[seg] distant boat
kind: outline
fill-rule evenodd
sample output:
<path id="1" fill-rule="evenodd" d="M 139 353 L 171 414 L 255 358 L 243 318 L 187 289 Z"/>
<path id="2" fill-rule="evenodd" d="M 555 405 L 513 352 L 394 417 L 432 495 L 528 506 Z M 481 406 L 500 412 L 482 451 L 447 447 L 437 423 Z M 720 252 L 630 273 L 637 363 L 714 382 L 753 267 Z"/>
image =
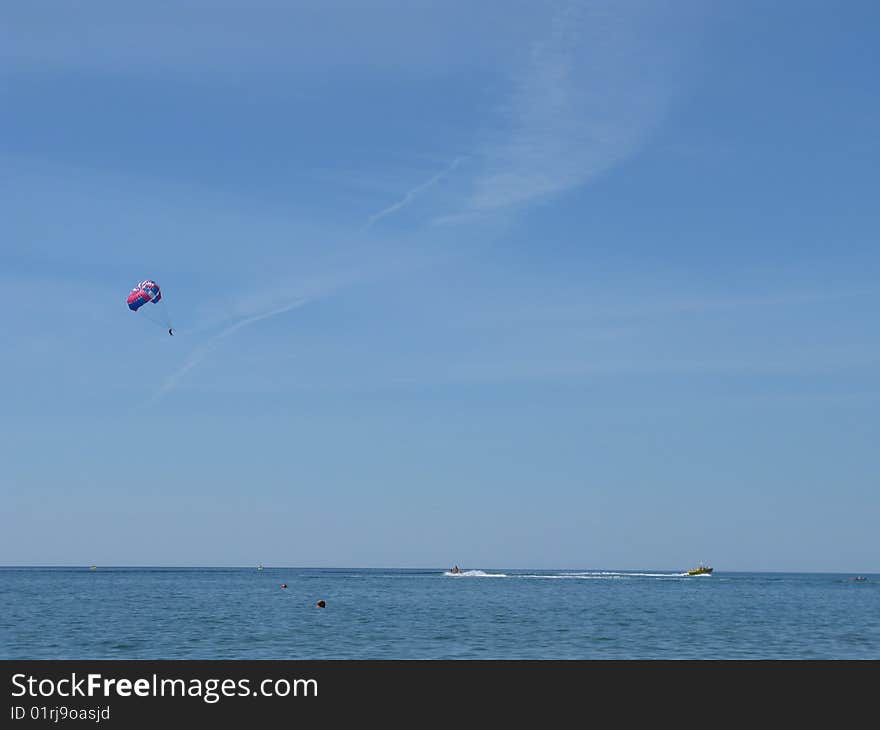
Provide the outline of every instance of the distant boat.
<path id="1" fill-rule="evenodd" d="M 867 578 L 862 576 L 857 576 L 850 579 L 851 581 L 862 582 L 867 581 Z"/>
<path id="2" fill-rule="evenodd" d="M 686 572 L 690 576 L 697 575 L 710 574 L 713 572 L 713 568 L 709 566 L 701 564 L 697 567 Z"/>
<path id="3" fill-rule="evenodd" d="M 262 571 L 264 569 L 263 565 L 259 565 L 257 569 L 258 571 Z"/>
<path id="4" fill-rule="evenodd" d="M 452 574 L 459 574 L 462 572 L 460 568 L 456 565 L 449 572 Z"/>
<path id="5" fill-rule="evenodd" d="M 96 566 L 92 565 L 94 566 L 89 566 L 89 569 L 92 570 L 96 570 L 97 568 L 97 566 Z"/>

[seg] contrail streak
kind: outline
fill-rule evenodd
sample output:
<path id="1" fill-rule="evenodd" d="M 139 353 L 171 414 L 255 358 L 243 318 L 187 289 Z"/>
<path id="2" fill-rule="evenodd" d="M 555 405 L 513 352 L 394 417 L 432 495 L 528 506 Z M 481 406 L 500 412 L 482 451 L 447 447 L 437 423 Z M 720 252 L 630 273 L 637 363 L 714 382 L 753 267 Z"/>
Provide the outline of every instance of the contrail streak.
<path id="1" fill-rule="evenodd" d="M 427 181 L 413 188 L 409 191 L 398 201 L 384 209 L 373 215 L 368 219 L 362 230 L 366 230 L 376 222 L 381 219 L 399 210 L 408 205 L 420 194 L 435 184 L 441 179 L 457 168 L 464 158 L 458 156 L 450 165 Z"/>
<path id="2" fill-rule="evenodd" d="M 246 326 L 278 315 L 303 306 L 311 300 L 302 298 L 280 307 L 245 318 L 229 326 L 212 337 L 206 342 L 191 353 L 189 357 L 180 368 L 167 377 L 151 398 L 150 404 L 154 403 L 176 386 L 184 375 L 202 361 L 217 345 L 220 341 Z"/>

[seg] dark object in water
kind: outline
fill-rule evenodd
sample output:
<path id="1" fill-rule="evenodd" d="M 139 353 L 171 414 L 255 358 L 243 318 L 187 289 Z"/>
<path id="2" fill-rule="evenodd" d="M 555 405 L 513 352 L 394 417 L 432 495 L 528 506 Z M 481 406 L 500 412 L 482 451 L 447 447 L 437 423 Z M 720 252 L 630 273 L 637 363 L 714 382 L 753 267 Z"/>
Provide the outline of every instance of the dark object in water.
<path id="1" fill-rule="evenodd" d="M 317 601 L 316 606 L 317 607 L 321 608 L 325 608 L 326 604 L 324 600 L 322 599 L 321 599 Z"/>
<path id="2" fill-rule="evenodd" d="M 288 587 L 286 583 L 282 583 L 280 587 L 283 589 L 286 589 Z"/>

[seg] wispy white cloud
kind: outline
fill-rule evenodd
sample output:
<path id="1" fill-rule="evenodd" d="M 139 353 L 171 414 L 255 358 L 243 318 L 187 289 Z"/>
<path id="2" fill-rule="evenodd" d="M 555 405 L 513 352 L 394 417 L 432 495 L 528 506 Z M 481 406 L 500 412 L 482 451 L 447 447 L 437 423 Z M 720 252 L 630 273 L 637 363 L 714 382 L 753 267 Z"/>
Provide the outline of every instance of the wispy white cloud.
<path id="1" fill-rule="evenodd" d="M 379 220 L 400 210 L 408 205 L 420 195 L 458 167 L 464 159 L 464 157 L 457 157 L 444 169 L 426 181 L 416 186 L 410 190 L 400 199 L 391 205 L 370 216 L 361 230 L 366 230 Z"/>
<path id="2" fill-rule="evenodd" d="M 653 22 L 660 11 L 651 4 L 603 2 L 569 4 L 558 9 L 548 33 L 532 47 L 524 68 L 514 70 L 512 94 L 501 114 L 500 124 L 486 136 L 483 174 L 476 179 L 466 210 L 484 212 L 533 201 L 583 184 L 633 154 L 641 146 L 662 117 L 677 83 L 673 71 L 681 45 L 677 39 L 680 33 L 665 33 L 666 28 L 655 28 Z M 456 222 L 454 215 L 443 222 Z"/>

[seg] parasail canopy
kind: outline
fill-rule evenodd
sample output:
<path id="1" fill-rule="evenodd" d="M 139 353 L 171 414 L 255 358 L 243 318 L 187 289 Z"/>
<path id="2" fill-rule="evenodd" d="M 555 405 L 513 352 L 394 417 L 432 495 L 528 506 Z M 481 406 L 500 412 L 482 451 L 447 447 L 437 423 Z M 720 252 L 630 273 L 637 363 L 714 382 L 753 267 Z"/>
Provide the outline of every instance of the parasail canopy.
<path id="1" fill-rule="evenodd" d="M 133 311 L 137 311 L 140 307 L 149 302 L 154 303 L 158 303 L 162 297 L 161 291 L 157 283 L 151 280 L 145 280 L 136 285 L 131 291 L 127 298 L 128 307 Z"/>

